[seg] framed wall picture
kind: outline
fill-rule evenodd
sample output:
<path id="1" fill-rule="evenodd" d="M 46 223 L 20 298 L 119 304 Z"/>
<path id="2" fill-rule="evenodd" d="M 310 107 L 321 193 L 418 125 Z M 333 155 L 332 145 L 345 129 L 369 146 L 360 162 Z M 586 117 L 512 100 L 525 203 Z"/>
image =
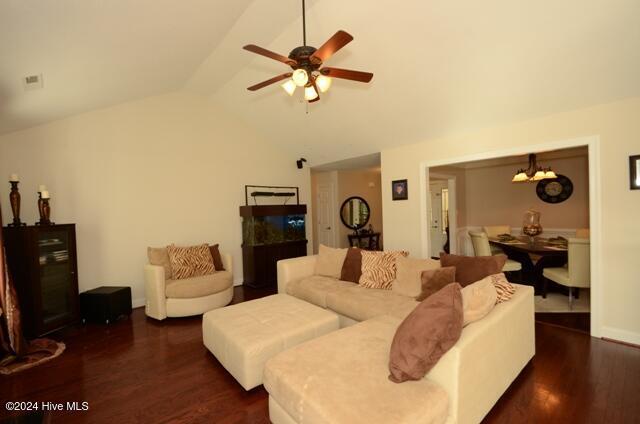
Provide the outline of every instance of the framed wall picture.
<path id="1" fill-rule="evenodd" d="M 631 190 L 635 190 L 640 189 L 640 155 L 634 155 L 629 157 L 629 161 L 630 187 Z"/>
<path id="2" fill-rule="evenodd" d="M 408 200 L 408 187 L 407 178 L 402 180 L 396 180 L 392 181 L 392 200 Z"/>

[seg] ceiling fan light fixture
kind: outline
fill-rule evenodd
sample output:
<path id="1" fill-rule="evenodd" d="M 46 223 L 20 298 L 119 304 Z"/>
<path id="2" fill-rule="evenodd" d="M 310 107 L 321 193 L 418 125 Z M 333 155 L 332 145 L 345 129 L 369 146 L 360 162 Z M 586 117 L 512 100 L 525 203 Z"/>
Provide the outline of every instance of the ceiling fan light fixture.
<path id="1" fill-rule="evenodd" d="M 532 179 L 534 181 L 538 181 L 542 180 L 546 178 L 546 173 L 544 170 L 540 169 L 538 170 L 537 170 Z"/>
<path id="2" fill-rule="evenodd" d="M 302 69 L 297 69 L 293 72 L 292 77 L 292 79 L 296 86 L 302 87 L 306 85 L 307 84 L 309 80 L 309 76 L 306 70 Z"/>
<path id="3" fill-rule="evenodd" d="M 315 100 L 319 95 L 313 85 L 306 85 L 305 88 L 304 94 L 305 100 L 310 101 Z"/>
<path id="4" fill-rule="evenodd" d="M 287 93 L 290 97 L 293 95 L 295 91 L 297 86 L 293 80 L 289 79 L 283 84 L 281 86 Z"/>
<path id="5" fill-rule="evenodd" d="M 320 92 L 323 93 L 327 92 L 331 86 L 332 80 L 331 78 L 320 74 L 316 77 L 315 82 Z"/>
<path id="6" fill-rule="evenodd" d="M 545 179 L 553 179 L 557 178 L 557 176 L 553 170 L 550 169 L 552 168 L 548 168 L 545 173 Z"/>

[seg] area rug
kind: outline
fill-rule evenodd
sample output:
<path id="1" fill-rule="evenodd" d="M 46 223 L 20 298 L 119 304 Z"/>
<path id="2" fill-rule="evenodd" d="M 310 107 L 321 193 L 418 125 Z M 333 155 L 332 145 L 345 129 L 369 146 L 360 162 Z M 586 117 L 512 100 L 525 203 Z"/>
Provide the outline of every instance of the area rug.
<path id="1" fill-rule="evenodd" d="M 27 353 L 22 356 L 7 356 L 0 361 L 0 374 L 5 375 L 11 374 L 31 368 L 51 360 L 62 354 L 66 347 L 64 343 L 55 341 L 48 339 L 35 339 L 27 342 Z"/>
<path id="2" fill-rule="evenodd" d="M 540 313 L 579 313 L 590 312 L 590 294 L 589 290 L 581 290 L 579 299 L 574 298 L 573 302 L 572 309 L 569 309 L 568 296 L 560 293 L 548 293 L 547 298 L 543 300 L 542 296 L 535 296 L 535 312 Z"/>

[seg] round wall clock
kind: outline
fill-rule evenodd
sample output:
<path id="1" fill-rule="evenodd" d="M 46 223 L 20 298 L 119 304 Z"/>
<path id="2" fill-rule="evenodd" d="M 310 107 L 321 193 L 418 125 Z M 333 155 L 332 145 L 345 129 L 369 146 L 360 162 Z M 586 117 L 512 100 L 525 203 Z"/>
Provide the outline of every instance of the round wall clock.
<path id="1" fill-rule="evenodd" d="M 560 203 L 566 200 L 572 195 L 573 189 L 573 184 L 569 178 L 561 174 L 557 174 L 557 178 L 553 179 L 545 179 L 538 182 L 536 189 L 537 196 L 545 202 L 554 204 L 556 203 Z"/>

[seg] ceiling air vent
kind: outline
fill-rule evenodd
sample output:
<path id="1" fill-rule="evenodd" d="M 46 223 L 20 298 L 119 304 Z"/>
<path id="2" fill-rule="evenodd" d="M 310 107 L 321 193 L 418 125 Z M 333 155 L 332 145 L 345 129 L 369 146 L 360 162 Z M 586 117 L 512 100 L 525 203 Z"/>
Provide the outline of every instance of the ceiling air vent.
<path id="1" fill-rule="evenodd" d="M 30 75 L 23 78 L 23 82 L 25 90 L 32 90 L 39 89 L 43 88 L 43 81 L 42 74 L 39 74 L 35 75 Z"/>

